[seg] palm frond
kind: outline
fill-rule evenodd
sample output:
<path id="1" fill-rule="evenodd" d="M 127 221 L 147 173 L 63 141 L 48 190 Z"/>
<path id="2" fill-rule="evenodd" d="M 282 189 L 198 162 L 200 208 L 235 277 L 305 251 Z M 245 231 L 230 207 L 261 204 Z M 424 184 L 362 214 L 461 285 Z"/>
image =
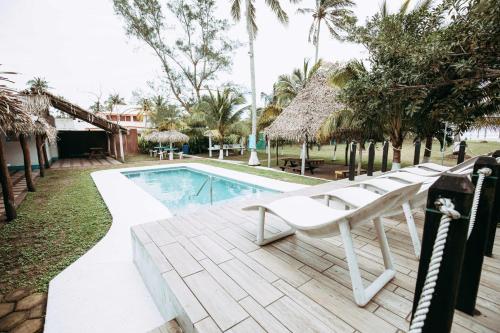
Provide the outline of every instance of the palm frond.
<path id="1" fill-rule="evenodd" d="M 275 14 L 279 21 L 283 24 L 288 24 L 289 19 L 287 14 L 282 8 L 280 4 L 279 0 L 265 0 L 265 1 L 268 6 Z"/>
<path id="2" fill-rule="evenodd" d="M 404 0 L 399 10 L 399 13 L 404 15 L 405 14 L 409 11 L 408 10 L 411 0 Z"/>
<path id="3" fill-rule="evenodd" d="M 232 18 L 236 21 L 240 21 L 241 17 L 241 11 L 240 0 L 232 0 L 231 7 L 231 14 Z"/>

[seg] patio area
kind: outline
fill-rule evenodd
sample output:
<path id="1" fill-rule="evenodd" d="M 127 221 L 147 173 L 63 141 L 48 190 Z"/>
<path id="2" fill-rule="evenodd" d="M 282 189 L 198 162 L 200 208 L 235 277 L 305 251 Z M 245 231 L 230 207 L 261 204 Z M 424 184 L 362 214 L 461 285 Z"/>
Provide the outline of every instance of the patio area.
<path id="1" fill-rule="evenodd" d="M 262 247 L 254 245 L 257 213 L 244 212 L 240 209 L 243 204 L 232 204 L 209 208 L 196 214 L 180 216 L 132 227 L 135 262 L 150 292 L 165 320 L 175 318 L 185 332 L 399 332 L 408 330 L 418 267 L 404 218 L 384 219 L 385 226 L 396 264 L 397 276 L 362 309 L 354 303 L 351 284 L 344 253 L 339 236 L 326 239 L 314 239 L 297 234 Z M 498 275 L 500 248 L 495 245 L 493 258 L 485 257 L 477 306 L 482 315 L 471 317 L 456 310 L 452 332 L 500 332 L 500 291 Z M 353 229 L 356 252 L 365 282 L 373 281 L 383 270 L 383 262 L 374 230 L 369 224 Z M 344 186 L 343 180 L 283 194 L 279 196 L 296 194 L 309 195 Z M 266 232 L 271 235 L 284 229 L 285 225 L 277 219 L 270 219 Z M 416 223 L 421 236 L 424 214 L 416 213 Z"/>
<path id="2" fill-rule="evenodd" d="M 93 159 L 85 158 L 68 158 L 60 159 L 54 162 L 51 167 L 55 169 L 68 168 L 88 167 L 99 166 L 109 166 L 123 164 L 112 157 L 107 156 L 104 158 L 91 158 Z"/>

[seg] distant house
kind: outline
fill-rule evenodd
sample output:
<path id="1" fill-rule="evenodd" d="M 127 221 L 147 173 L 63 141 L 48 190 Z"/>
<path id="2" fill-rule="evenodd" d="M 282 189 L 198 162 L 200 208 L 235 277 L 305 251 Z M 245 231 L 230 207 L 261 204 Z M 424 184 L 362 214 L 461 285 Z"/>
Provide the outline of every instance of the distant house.
<path id="1" fill-rule="evenodd" d="M 145 130 L 153 127 L 151 121 L 150 117 L 144 112 L 143 108 L 139 105 L 115 105 L 112 111 L 99 112 L 98 115 L 108 120 L 116 123 L 128 129 L 136 129 L 139 134 Z"/>

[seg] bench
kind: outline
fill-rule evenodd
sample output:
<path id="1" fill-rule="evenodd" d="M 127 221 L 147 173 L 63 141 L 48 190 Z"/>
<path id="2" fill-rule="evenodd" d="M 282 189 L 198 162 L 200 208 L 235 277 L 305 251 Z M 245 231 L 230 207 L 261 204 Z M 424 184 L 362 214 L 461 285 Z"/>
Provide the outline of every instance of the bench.
<path id="1" fill-rule="evenodd" d="M 281 170 L 284 171 L 288 168 L 292 168 L 292 171 L 301 172 L 300 168 L 302 161 L 300 158 L 283 158 L 284 163 L 283 166 L 280 166 Z M 314 174 L 314 169 L 318 168 L 326 162 L 322 159 L 306 159 L 305 162 L 305 169 L 310 171 L 312 173 L 310 174 Z"/>

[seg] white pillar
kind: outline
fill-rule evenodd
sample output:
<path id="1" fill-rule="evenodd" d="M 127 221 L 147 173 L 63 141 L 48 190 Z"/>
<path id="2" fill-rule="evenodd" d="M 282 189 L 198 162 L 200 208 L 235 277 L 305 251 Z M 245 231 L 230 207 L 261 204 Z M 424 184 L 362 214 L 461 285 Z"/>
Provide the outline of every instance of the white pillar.
<path id="1" fill-rule="evenodd" d="M 306 151 L 306 143 L 304 140 L 302 147 L 301 160 L 302 158 L 301 165 L 301 175 L 304 175 L 305 173 L 305 169 Z"/>
<path id="2" fill-rule="evenodd" d="M 271 141 L 272 140 L 268 139 L 267 144 L 267 152 L 268 157 L 267 160 L 268 158 L 267 165 L 268 163 L 268 168 L 271 168 Z"/>
<path id="3" fill-rule="evenodd" d="M 124 149 L 123 144 L 123 136 L 121 131 L 119 131 L 119 135 L 120 151 L 120 158 L 122 163 L 126 162 L 125 161 Z"/>
<path id="4" fill-rule="evenodd" d="M 221 160 L 225 159 L 224 158 L 224 154 L 223 147 L 221 144 L 219 151 L 219 155 L 218 159 Z"/>
<path id="5" fill-rule="evenodd" d="M 212 138 L 210 134 L 209 137 L 209 157 L 212 157 Z"/>
<path id="6" fill-rule="evenodd" d="M 169 158 L 169 160 L 173 160 L 174 159 L 173 156 L 173 152 L 172 148 L 173 150 L 172 142 L 170 142 Z"/>
<path id="7" fill-rule="evenodd" d="M 226 156 L 228 157 L 229 156 L 228 151 L 229 153 L 229 149 L 226 149 Z M 223 147 L 224 149 L 224 144 Z"/>

